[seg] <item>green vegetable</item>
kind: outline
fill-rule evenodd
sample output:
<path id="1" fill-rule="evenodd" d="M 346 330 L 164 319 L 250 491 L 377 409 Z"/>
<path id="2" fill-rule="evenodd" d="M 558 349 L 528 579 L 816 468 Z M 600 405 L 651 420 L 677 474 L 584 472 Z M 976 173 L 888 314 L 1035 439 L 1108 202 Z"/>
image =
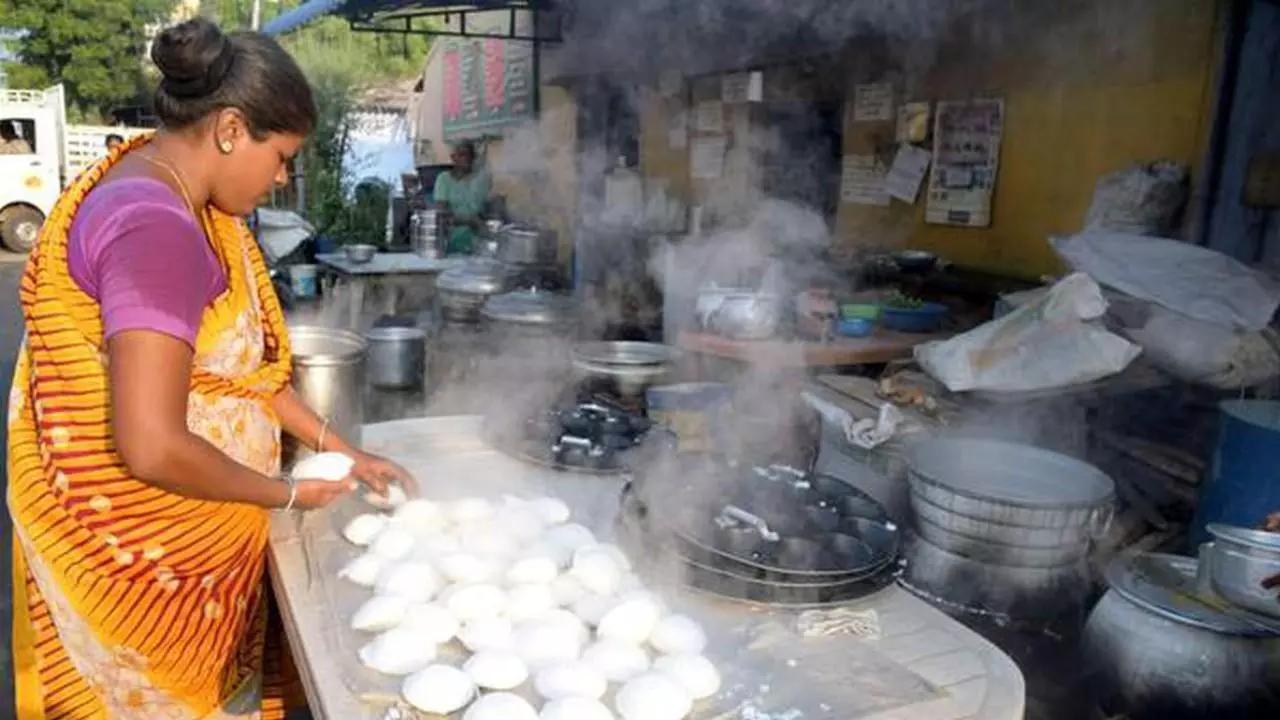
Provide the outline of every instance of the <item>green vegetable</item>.
<path id="1" fill-rule="evenodd" d="M 896 288 L 889 295 L 884 304 L 888 308 L 895 309 L 914 310 L 923 308 L 926 302 L 915 296 L 906 294 Z"/>

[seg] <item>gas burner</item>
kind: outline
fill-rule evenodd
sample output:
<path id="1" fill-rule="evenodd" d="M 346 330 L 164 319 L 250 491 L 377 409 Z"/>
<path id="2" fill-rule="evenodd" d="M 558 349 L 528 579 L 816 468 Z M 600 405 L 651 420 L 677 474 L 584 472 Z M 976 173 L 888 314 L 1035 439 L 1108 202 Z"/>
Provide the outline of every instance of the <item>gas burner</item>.
<path id="1" fill-rule="evenodd" d="M 534 414 L 504 433 L 491 425 L 487 433 L 497 446 L 522 459 L 560 469 L 610 474 L 628 472 L 640 459 L 642 449 L 674 449 L 674 436 L 666 430 L 654 428 L 649 419 L 615 397 L 587 387 L 573 388 L 549 409 Z"/>

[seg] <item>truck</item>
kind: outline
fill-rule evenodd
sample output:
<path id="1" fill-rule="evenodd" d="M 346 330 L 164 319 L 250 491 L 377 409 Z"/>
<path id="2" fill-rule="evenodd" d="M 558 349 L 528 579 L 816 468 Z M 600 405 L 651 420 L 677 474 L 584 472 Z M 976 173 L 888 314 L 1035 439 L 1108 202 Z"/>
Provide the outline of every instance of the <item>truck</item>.
<path id="1" fill-rule="evenodd" d="M 0 144 L 10 137 L 18 138 L 14 145 L 20 152 L 0 150 L 0 243 L 8 250 L 24 253 L 34 247 L 39 228 L 52 209 L 64 186 L 105 154 L 107 137 L 114 134 L 126 139 L 147 131 L 143 128 L 78 125 L 67 125 L 64 88 L 60 85 L 43 90 L 0 89 Z"/>

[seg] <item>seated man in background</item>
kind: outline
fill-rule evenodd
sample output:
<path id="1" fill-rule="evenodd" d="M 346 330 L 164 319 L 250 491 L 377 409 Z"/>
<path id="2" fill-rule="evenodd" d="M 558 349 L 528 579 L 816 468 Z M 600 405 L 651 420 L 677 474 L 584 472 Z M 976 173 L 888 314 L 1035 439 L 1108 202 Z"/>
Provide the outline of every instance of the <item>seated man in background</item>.
<path id="1" fill-rule="evenodd" d="M 118 134 L 113 133 L 107 135 L 105 139 L 105 146 L 108 152 L 113 150 L 124 143 L 124 137 Z"/>
<path id="2" fill-rule="evenodd" d="M 449 171 L 439 175 L 435 183 L 433 197 L 438 208 L 448 213 L 451 219 L 445 253 L 449 255 L 474 253 L 478 234 L 483 226 L 483 214 L 489 199 L 491 180 L 485 171 L 476 168 L 476 145 L 470 141 L 463 141 L 454 146 L 451 156 L 454 165 Z"/>
<path id="3" fill-rule="evenodd" d="M 0 122 L 0 155 L 20 155 L 33 154 L 33 148 L 27 140 L 19 136 L 12 122 Z"/>

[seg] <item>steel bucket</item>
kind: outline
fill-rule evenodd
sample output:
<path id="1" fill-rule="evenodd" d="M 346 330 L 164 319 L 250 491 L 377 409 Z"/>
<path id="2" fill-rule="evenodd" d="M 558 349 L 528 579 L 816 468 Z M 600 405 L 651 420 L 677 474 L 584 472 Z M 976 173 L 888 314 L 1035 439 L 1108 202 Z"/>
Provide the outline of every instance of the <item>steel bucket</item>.
<path id="1" fill-rule="evenodd" d="M 351 444 L 359 447 L 363 422 L 363 399 L 367 344 L 359 335 L 346 331 L 313 326 L 290 327 L 290 340 L 293 354 L 292 367 L 292 385 L 305 403 L 321 416 L 328 419 L 330 428 Z M 310 450 L 290 440 L 285 447 L 285 467 L 310 454 Z"/>
<path id="2" fill-rule="evenodd" d="M 368 380 L 372 386 L 387 389 L 414 389 L 422 386 L 425 372 L 425 349 L 426 333 L 417 327 L 379 327 L 368 331 L 364 336 L 368 346 Z"/>

